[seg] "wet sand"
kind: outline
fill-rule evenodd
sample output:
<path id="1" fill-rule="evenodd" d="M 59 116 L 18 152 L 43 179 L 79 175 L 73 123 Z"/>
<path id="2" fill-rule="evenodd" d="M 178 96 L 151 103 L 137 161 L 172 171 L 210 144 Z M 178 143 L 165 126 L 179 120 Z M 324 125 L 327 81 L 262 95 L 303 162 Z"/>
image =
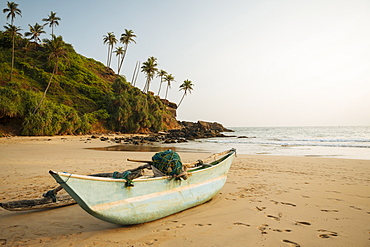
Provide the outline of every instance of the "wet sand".
<path id="1" fill-rule="evenodd" d="M 12 212 L 0 208 L 0 245 L 9 246 L 178 246 L 353 246 L 370 246 L 370 160 L 333 159 L 312 157 L 292 157 L 253 155 L 237 155 L 228 176 L 228 180 L 224 187 L 214 199 L 207 203 L 153 222 L 131 226 L 121 226 L 105 222 L 92 217 L 76 205 L 47 210 Z M 103 172 L 121 171 L 141 165 L 136 163 L 128 162 L 127 158 L 145 160 L 149 160 L 155 152 L 113 151 L 100 151 L 87 148 L 106 147 L 114 144 L 95 139 L 89 140 L 85 137 L 26 137 L 0 138 L 0 202 L 38 197 L 46 191 L 57 186 L 53 178 L 48 174 L 48 170 L 65 171 L 73 173 L 88 174 Z M 185 152 L 178 150 L 183 162 L 189 162 L 209 156 L 209 153 Z"/>

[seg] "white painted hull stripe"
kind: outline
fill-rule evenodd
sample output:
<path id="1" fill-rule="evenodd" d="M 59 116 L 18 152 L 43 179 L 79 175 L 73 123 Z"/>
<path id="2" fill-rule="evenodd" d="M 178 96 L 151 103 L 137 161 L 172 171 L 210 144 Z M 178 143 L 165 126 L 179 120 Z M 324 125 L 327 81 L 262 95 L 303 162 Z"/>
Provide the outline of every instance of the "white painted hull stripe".
<path id="1" fill-rule="evenodd" d="M 226 174 L 215 178 L 205 181 L 185 186 L 180 187 L 165 191 L 153 193 L 145 195 L 129 198 L 122 200 L 108 203 L 100 204 L 90 207 L 91 209 L 92 210 L 97 212 L 103 210 L 105 210 L 125 204 L 126 204 L 143 201 L 151 199 L 157 197 L 159 197 L 187 190 L 192 189 L 221 180 L 226 179 Z"/>

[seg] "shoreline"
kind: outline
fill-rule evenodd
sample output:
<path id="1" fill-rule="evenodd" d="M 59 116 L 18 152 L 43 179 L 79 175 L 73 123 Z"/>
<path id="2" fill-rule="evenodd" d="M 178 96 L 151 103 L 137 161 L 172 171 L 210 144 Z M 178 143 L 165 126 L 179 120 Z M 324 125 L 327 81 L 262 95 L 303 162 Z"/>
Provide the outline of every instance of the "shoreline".
<path id="1" fill-rule="evenodd" d="M 126 138 L 136 139 L 134 138 L 145 138 L 150 136 L 150 134 L 115 134 L 103 135 L 88 135 L 69 135 L 47 136 L 22 136 L 0 137 L 0 143 L 28 142 L 37 141 L 35 143 L 55 141 L 68 141 L 79 140 L 85 143 L 94 143 L 98 146 L 92 146 L 88 144 L 86 148 L 95 150 L 106 151 L 137 152 L 158 152 L 170 149 L 177 152 L 208 153 L 214 153 L 221 152 L 225 150 L 233 148 L 237 149 L 237 154 L 262 156 L 291 157 L 324 158 L 331 159 L 365 160 L 370 160 L 367 150 L 369 148 L 331 147 L 319 147 L 313 146 L 308 148 L 296 147 L 289 147 L 292 148 L 300 148 L 294 151 L 289 151 L 289 148 L 280 149 L 279 153 L 268 151 L 255 152 L 259 147 L 248 144 L 244 147 L 240 147 L 240 143 L 225 145 L 222 143 L 216 143 L 204 141 L 210 138 L 202 138 L 196 141 L 190 141 L 183 143 L 167 143 L 156 141 L 149 142 L 145 141 L 137 144 L 122 142 L 116 142 Z M 252 150 L 248 152 L 245 151 L 245 147 L 249 147 Z M 104 137 L 106 140 L 100 141 L 99 137 Z M 327 152 L 323 151 L 327 149 Z"/>
<path id="2" fill-rule="evenodd" d="M 297 244 L 301 246 L 369 246 L 368 224 L 370 217 L 370 160 L 356 160 L 336 158 L 328 158 L 237 154 L 224 187 L 212 200 L 204 204 L 152 222 L 130 226 L 121 226 L 105 222 L 94 218 L 75 205 L 48 210 L 40 210 L 13 212 L 0 208 L 0 244 L 7 246 L 25 245 L 30 246 L 107 246 L 198 246 L 293 246 Z M 57 186 L 54 180 L 48 174 L 48 170 L 64 171 L 82 174 L 117 171 L 137 167 L 138 163 L 128 162 L 127 158 L 148 160 L 155 152 L 109 152 L 92 150 L 87 148 L 112 146 L 112 144 L 95 139 L 87 140 L 89 136 L 59 136 L 55 137 L 24 137 L 0 138 L 0 167 L 2 171 L 0 175 L 0 202 L 40 197 L 42 193 Z M 179 152 L 183 162 L 190 162 L 211 155 L 206 152 Z"/>

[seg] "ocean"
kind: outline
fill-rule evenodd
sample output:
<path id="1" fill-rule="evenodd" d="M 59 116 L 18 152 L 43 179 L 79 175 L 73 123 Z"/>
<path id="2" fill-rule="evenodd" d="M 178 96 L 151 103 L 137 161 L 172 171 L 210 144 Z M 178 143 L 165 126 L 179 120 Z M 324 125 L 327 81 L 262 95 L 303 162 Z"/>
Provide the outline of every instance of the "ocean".
<path id="1" fill-rule="evenodd" d="M 237 149 L 237 153 L 241 154 L 262 155 L 297 156 L 308 157 L 323 157 L 336 158 L 359 159 L 370 160 L 370 126 L 359 126 L 355 127 L 341 126 L 335 127 L 227 127 L 235 132 L 224 132 L 225 137 L 201 139 L 185 143 L 171 144 L 172 146 L 184 149 L 217 152 L 232 148 Z"/>

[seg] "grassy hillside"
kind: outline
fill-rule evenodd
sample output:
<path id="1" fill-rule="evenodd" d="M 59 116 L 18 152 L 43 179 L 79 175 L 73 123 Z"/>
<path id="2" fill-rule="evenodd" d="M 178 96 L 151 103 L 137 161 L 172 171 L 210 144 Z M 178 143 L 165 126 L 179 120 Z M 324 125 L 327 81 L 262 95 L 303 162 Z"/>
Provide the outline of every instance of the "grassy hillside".
<path id="1" fill-rule="evenodd" d="M 143 93 L 126 81 L 124 77 L 117 76 L 113 71 L 101 63 L 76 53 L 70 44 L 63 43 L 63 47 L 66 52 L 65 58 L 59 60 L 57 73 L 52 77 L 54 66 L 51 61 L 49 53 L 45 46 L 31 42 L 26 39 L 17 38 L 15 42 L 15 58 L 12 78 L 10 82 L 12 54 L 12 38 L 0 31 L 0 136 L 10 132 L 23 135 L 48 135 L 89 133 L 93 131 L 118 131 L 126 133 L 149 132 L 156 132 L 176 125 L 176 120 L 167 108 L 161 101 L 159 97 Z M 37 108 L 52 76 L 51 84 L 39 109 Z"/>

